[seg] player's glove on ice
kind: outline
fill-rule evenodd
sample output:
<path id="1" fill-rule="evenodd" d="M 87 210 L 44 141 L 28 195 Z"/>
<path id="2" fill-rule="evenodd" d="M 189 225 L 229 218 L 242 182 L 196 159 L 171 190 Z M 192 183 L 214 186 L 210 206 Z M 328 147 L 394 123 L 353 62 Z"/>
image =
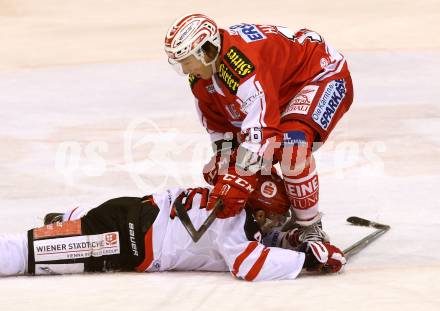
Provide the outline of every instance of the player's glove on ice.
<path id="1" fill-rule="evenodd" d="M 346 260 L 343 253 L 340 249 L 329 243 L 317 242 L 304 242 L 299 248 L 299 252 L 304 252 L 306 257 L 305 258 L 304 267 L 308 271 L 316 271 L 329 272 L 334 273 L 340 271 L 345 264 Z"/>
<path id="2" fill-rule="evenodd" d="M 218 218 L 226 218 L 235 216 L 243 209 L 250 194 L 254 189 L 258 180 L 255 175 L 249 176 L 238 176 L 233 174 L 230 169 L 229 173 L 219 177 L 219 179 L 216 184 L 209 197 L 207 206 L 207 210 L 212 210 L 214 207 L 217 200 L 221 199 L 223 203 L 223 209 L 216 213 Z"/>

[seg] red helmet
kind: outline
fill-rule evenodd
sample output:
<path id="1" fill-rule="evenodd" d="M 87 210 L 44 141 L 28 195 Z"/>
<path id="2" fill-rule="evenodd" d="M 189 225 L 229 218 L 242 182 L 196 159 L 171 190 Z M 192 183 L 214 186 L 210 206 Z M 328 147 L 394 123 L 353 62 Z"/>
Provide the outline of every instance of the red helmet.
<path id="1" fill-rule="evenodd" d="M 283 215 L 288 211 L 290 206 L 290 202 L 287 196 L 285 189 L 284 182 L 275 172 L 270 175 L 264 175 L 260 176 L 255 190 L 251 194 L 247 202 L 248 208 L 254 211 L 262 209 L 268 214 L 273 213 Z"/>
<path id="2" fill-rule="evenodd" d="M 207 42 L 211 43 L 220 50 L 220 36 L 218 27 L 212 19 L 202 14 L 190 14 L 177 19 L 168 30 L 165 39 L 165 50 L 171 63 L 181 60 L 193 54 L 198 59 L 205 63 L 201 47 Z"/>

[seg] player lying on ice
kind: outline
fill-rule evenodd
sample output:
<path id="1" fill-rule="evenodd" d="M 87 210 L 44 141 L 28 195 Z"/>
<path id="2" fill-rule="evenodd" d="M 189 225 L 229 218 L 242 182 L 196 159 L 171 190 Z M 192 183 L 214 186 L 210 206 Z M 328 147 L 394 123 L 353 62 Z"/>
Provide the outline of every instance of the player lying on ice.
<path id="1" fill-rule="evenodd" d="M 236 216 L 224 219 L 216 219 L 198 242 L 194 243 L 172 208 L 173 202 L 178 199 L 182 202 L 196 228 L 200 226 L 209 214 L 206 208 L 209 192 L 209 188 L 172 189 L 140 198 L 126 197 L 112 199 L 95 208 L 88 210 L 78 208 L 63 214 L 48 214 L 45 218 L 45 226 L 29 230 L 27 234 L 15 235 L 0 235 L 0 276 L 28 274 L 32 275 L 116 271 L 128 271 L 149 272 L 175 270 L 186 271 L 230 271 L 235 277 L 250 281 L 282 279 L 294 279 L 303 268 L 313 271 L 339 271 L 346 262 L 341 251 L 333 245 L 319 241 L 301 242 L 297 229 L 274 235 L 267 235 L 267 246 L 261 243 L 262 234 L 257 224 L 264 224 L 266 216 L 274 213 L 283 214 L 288 210 L 289 205 L 281 179 L 275 175 L 260 177 L 258 186 L 248 201 L 247 207 Z M 62 221 L 56 222 L 58 216 L 62 216 Z M 291 249 L 270 246 L 287 246 Z M 253 213 L 257 215 L 258 223 L 254 219 Z"/>

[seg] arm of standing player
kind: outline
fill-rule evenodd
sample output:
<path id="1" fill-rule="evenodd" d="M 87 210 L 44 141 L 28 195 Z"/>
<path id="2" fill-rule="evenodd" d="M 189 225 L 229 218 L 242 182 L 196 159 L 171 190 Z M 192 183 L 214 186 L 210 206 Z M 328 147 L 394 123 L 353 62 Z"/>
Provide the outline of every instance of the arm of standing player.
<path id="1" fill-rule="evenodd" d="M 214 153 L 209 162 L 203 167 L 203 175 L 206 182 L 211 185 L 215 185 L 219 174 L 225 174 L 230 162 L 231 152 L 238 146 L 237 131 L 224 117 L 221 112 L 217 110 L 215 105 L 211 103 L 209 98 L 200 94 L 204 91 L 202 87 L 195 83 L 192 88 L 193 93 L 195 97 L 195 105 L 200 122 L 209 134 Z"/>
<path id="2" fill-rule="evenodd" d="M 279 136 L 276 126 L 279 125 L 279 112 L 277 99 L 273 95 L 267 96 L 255 74 L 248 79 L 238 88 L 237 95 L 237 100 L 241 102 L 241 109 L 247 114 L 241 125 L 241 144 L 234 152 L 230 163 L 226 173 L 222 178 L 218 178 L 207 206 L 208 210 L 213 209 L 216 201 L 221 198 L 224 203 L 224 209 L 217 215 L 222 218 L 232 217 L 237 214 L 243 209 L 250 194 L 253 190 L 257 182 L 257 178 L 256 174 L 261 170 L 263 166 L 272 167 L 273 155 L 279 140 Z"/>

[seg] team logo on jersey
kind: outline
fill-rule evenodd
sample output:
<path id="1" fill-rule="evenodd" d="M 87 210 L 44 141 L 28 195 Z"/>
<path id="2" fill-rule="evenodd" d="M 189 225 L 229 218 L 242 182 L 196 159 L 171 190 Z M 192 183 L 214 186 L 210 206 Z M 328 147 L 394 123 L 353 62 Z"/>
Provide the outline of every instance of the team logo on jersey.
<path id="1" fill-rule="evenodd" d="M 322 129 L 327 130 L 336 112 L 346 93 L 345 80 L 341 79 L 342 80 L 335 80 L 328 83 L 314 111 L 312 115 L 313 120 L 319 125 Z"/>
<path id="2" fill-rule="evenodd" d="M 190 85 L 190 86 L 192 89 L 194 85 L 199 79 L 195 76 L 191 74 L 190 75 L 189 73 L 188 78 Z"/>
<path id="3" fill-rule="evenodd" d="M 314 98 L 319 87 L 315 85 L 308 85 L 303 88 L 289 103 L 282 114 L 281 117 L 291 114 L 295 113 L 296 114 L 300 114 L 307 115 L 312 102 Z"/>
<path id="4" fill-rule="evenodd" d="M 239 35 L 248 43 L 266 39 L 266 36 L 260 31 L 256 25 L 252 24 L 240 24 L 238 25 L 234 25 L 229 28 L 233 32 L 237 31 Z"/>
<path id="5" fill-rule="evenodd" d="M 227 88 L 232 94 L 236 95 L 239 85 L 239 78 L 235 76 L 227 66 L 222 62 L 221 61 L 217 75 L 224 83 Z"/>
<path id="6" fill-rule="evenodd" d="M 241 52 L 235 47 L 231 47 L 226 54 L 225 57 L 226 62 L 228 63 L 235 73 L 236 73 L 242 78 L 253 72 L 255 68 L 254 66 L 245 55 Z"/>

